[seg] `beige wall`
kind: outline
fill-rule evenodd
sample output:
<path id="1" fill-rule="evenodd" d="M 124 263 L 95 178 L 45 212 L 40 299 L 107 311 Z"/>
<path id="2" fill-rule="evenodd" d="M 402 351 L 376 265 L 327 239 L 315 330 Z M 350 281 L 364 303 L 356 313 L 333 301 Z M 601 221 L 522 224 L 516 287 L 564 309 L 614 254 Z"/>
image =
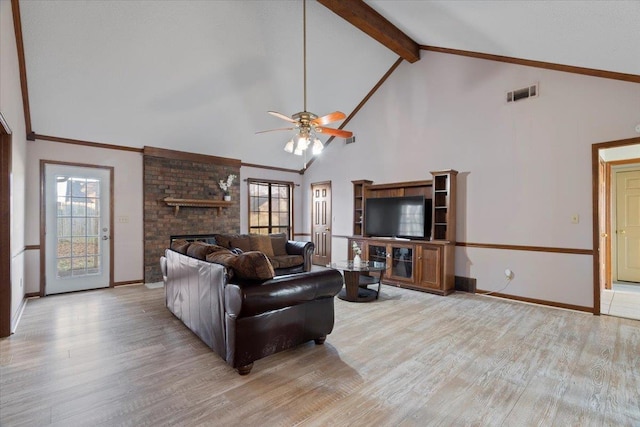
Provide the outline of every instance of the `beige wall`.
<path id="1" fill-rule="evenodd" d="M 8 123 L 12 131 L 12 148 L 11 239 L 11 269 L 12 299 L 11 306 L 12 328 L 15 324 L 24 296 L 24 254 L 25 239 L 24 235 L 25 225 L 25 181 L 26 159 L 26 134 L 21 92 L 18 60 L 12 16 L 11 4 L 10 0 L 0 0 L 0 111 Z"/>
<path id="2" fill-rule="evenodd" d="M 304 189 L 311 182 L 331 180 L 333 185 L 333 230 L 336 235 L 351 235 L 352 179 L 370 179 L 377 183 L 430 179 L 429 171 L 452 168 L 459 171 L 458 182 L 457 241 L 478 243 L 592 249 L 591 144 L 637 136 L 634 129 L 640 118 L 640 84 L 629 83 L 432 52 L 422 52 L 422 60 L 414 64 L 403 63 L 382 86 L 346 128 L 356 134 L 356 143 L 346 146 L 342 140 L 336 139 L 304 176 Z M 513 295 L 587 307 L 593 307 L 592 256 L 457 247 L 455 275 L 477 278 L 478 288 L 497 291 L 506 284 L 504 269 L 512 269 L 516 276 L 504 292 Z M 505 92 L 537 83 L 540 97 L 509 104 L 505 103 Z M 333 260 L 347 258 L 346 239 L 333 238 Z M 308 211 L 310 197 L 307 190 L 303 207 Z M 579 224 L 570 223 L 574 213 L 580 216 Z"/>
<path id="3" fill-rule="evenodd" d="M 26 193 L 27 191 L 26 239 L 28 245 L 40 245 L 40 160 L 44 160 L 114 167 L 114 228 L 113 232 L 114 256 L 114 282 L 143 281 L 143 226 L 142 157 L 141 153 L 43 141 L 37 141 L 28 143 L 27 156 L 28 167 Z M 40 288 L 39 277 L 39 251 L 28 251 L 26 270 L 33 273 L 27 276 L 27 292 L 38 292 Z"/>

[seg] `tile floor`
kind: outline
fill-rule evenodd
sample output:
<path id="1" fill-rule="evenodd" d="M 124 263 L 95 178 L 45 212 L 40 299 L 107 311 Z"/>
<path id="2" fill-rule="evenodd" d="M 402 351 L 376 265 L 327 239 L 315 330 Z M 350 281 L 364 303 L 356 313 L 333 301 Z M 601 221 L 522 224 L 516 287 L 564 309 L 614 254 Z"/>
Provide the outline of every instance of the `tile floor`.
<path id="1" fill-rule="evenodd" d="M 604 290 L 601 295 L 601 314 L 605 314 L 618 317 L 640 320 L 640 287 L 633 285 L 627 285 L 614 282 L 612 290 Z"/>

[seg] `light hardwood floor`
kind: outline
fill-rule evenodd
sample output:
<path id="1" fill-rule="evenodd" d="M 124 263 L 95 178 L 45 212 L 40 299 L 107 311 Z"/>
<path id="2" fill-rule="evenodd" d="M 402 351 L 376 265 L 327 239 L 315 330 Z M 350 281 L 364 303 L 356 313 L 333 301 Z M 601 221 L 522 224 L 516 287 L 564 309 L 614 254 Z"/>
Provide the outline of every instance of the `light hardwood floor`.
<path id="1" fill-rule="evenodd" d="M 443 297 L 385 286 L 380 300 L 362 305 L 336 300 L 336 327 L 322 347 L 309 343 L 258 361 L 249 376 L 239 376 L 185 327 L 163 306 L 163 290 L 133 286 L 30 300 L 16 334 L 0 341 L 0 426 L 86 425 L 90 426 L 233 425 L 256 426 L 450 426 L 454 425 L 501 426 L 640 426 L 640 321 L 580 313 L 461 293 Z"/>

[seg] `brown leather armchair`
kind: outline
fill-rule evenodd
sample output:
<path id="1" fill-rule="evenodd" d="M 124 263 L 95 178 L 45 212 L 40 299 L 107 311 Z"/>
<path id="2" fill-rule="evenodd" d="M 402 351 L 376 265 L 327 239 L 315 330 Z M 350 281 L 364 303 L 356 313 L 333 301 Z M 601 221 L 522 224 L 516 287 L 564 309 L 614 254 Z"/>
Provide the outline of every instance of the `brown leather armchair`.
<path id="1" fill-rule="evenodd" d="M 334 297 L 343 286 L 342 276 L 337 270 L 322 268 L 309 272 L 276 277 L 265 281 L 241 281 L 230 283 L 228 271 L 224 266 L 198 259 L 167 249 L 161 263 L 165 280 L 166 306 L 175 315 L 213 350 L 242 375 L 246 375 L 251 371 L 254 361 L 311 340 L 321 345 L 334 326 Z"/>

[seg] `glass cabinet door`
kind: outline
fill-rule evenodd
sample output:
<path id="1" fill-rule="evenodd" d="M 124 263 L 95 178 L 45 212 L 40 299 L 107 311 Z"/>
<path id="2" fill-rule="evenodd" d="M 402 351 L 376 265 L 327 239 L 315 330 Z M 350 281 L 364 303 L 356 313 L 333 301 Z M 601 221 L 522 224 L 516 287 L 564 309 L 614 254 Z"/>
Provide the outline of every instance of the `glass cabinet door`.
<path id="1" fill-rule="evenodd" d="M 386 246 L 374 245 L 369 244 L 368 247 L 368 261 L 387 262 L 387 251 Z"/>
<path id="2" fill-rule="evenodd" d="M 413 246 L 398 246 L 394 245 L 390 247 L 391 260 L 390 258 L 390 269 L 388 271 L 391 278 L 407 281 L 413 281 L 414 273 L 414 250 Z"/>

